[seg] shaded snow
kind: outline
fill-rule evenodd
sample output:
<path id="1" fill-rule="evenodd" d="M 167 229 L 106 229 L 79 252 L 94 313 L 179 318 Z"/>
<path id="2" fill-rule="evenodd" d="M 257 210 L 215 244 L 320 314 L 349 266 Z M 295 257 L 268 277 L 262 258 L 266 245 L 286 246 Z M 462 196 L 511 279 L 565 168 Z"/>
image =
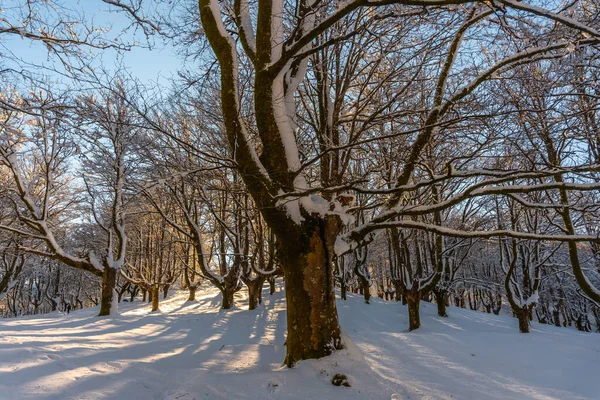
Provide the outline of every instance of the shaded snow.
<path id="1" fill-rule="evenodd" d="M 280 293 L 270 298 L 265 290 L 265 306 L 253 311 L 244 311 L 245 299 L 238 298 L 238 309 L 219 310 L 219 294 L 206 295 L 195 302 L 185 302 L 185 292 L 161 303 L 162 313 L 149 315 L 150 305 L 121 303 L 121 316 L 102 318 L 94 317 L 95 309 L 73 312 L 68 316 L 57 314 L 0 321 L 0 399 L 339 399 L 597 399 L 600 392 L 595 378 L 600 354 L 600 336 L 567 329 L 533 324 L 533 333 L 526 335 L 517 333 L 517 320 L 507 316 L 496 316 L 449 307 L 450 318 L 437 318 L 435 305 L 421 303 L 423 329 L 409 333 L 406 307 L 374 299 L 371 305 L 363 304 L 360 298 L 350 295 L 347 302 L 338 301 L 340 318 L 344 334 L 350 338 L 346 349 L 324 359 L 301 362 L 292 370 L 280 366 L 285 354 L 285 301 Z M 330 382 L 334 373 L 345 373 L 353 387 L 333 387 Z"/>

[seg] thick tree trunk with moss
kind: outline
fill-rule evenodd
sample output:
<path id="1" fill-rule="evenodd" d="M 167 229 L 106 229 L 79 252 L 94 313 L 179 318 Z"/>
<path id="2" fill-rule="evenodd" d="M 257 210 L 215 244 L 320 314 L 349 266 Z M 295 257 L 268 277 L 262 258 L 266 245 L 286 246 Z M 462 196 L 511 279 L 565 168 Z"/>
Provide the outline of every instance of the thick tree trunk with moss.
<path id="1" fill-rule="evenodd" d="M 283 73 L 273 73 L 269 66 L 272 61 L 271 52 L 277 39 L 273 35 L 273 26 L 277 26 L 271 2 L 261 2 L 257 19 L 256 49 L 248 52 L 255 61 L 254 97 L 255 107 L 254 122 L 260 138 L 260 155 L 256 155 L 256 148 L 247 138 L 247 120 L 242 119 L 238 89 L 238 59 L 236 42 L 224 27 L 217 0 L 199 0 L 200 15 L 205 34 L 219 61 L 221 82 L 221 102 L 225 129 L 231 150 L 247 188 L 269 227 L 274 233 L 280 248 L 279 256 L 285 279 L 288 326 L 286 364 L 291 367 L 297 361 L 325 356 L 341 346 L 340 331 L 335 304 L 334 282 L 332 262 L 333 246 L 336 236 L 341 230 L 341 220 L 336 216 L 324 218 L 302 214 L 303 222 L 291 215 L 275 197 L 282 192 L 287 193 L 295 191 L 300 164 L 298 151 L 295 145 L 283 140 L 293 129 L 290 122 L 282 121 L 279 111 L 284 106 L 282 97 L 274 91 L 281 89 Z M 301 67 L 291 73 L 299 73 Z"/>
<path id="2" fill-rule="evenodd" d="M 115 287 L 116 283 L 117 271 L 113 268 L 106 266 L 103 271 L 101 293 L 100 309 L 99 316 L 105 316 L 110 315 L 111 308 L 113 296 L 113 291 Z"/>
<path id="3" fill-rule="evenodd" d="M 285 274 L 285 284 L 287 304 L 287 324 L 288 328 L 287 343 L 286 365 L 291 366 L 299 360 L 323 357 L 342 347 L 335 300 L 333 266 L 330 246 L 326 243 L 333 243 L 332 232 L 327 232 L 325 220 L 315 224 L 313 220 L 312 226 L 307 226 L 300 239 L 282 249 L 283 255 L 282 263 Z"/>

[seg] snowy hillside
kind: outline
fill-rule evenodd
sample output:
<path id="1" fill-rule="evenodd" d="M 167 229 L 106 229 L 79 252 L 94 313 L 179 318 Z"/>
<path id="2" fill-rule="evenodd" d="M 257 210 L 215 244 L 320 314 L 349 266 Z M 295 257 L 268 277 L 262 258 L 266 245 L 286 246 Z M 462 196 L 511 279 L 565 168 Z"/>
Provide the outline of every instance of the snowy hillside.
<path id="1" fill-rule="evenodd" d="M 600 335 L 534 324 L 532 334 L 518 334 L 516 319 L 451 308 L 447 319 L 437 318 L 434 304 L 422 303 L 423 328 L 409 333 L 405 306 L 375 299 L 371 305 L 362 304 L 361 298 L 350 296 L 347 302 L 338 301 L 341 326 L 354 344 L 326 359 L 301 362 L 294 370 L 281 367 L 285 352 L 285 301 L 280 292 L 271 298 L 265 293 L 265 305 L 254 311 L 243 310 L 244 300 L 239 297 L 236 310 L 220 311 L 218 295 L 208 295 L 193 303 L 184 303 L 184 293 L 161 303 L 162 314 L 149 314 L 149 305 L 125 304 L 119 317 L 98 318 L 92 308 L 65 316 L 57 314 L 0 321 L 0 399 L 178 399 L 505 399 L 599 399 Z M 330 382 L 335 373 L 346 374 L 352 387 L 335 387 Z"/>

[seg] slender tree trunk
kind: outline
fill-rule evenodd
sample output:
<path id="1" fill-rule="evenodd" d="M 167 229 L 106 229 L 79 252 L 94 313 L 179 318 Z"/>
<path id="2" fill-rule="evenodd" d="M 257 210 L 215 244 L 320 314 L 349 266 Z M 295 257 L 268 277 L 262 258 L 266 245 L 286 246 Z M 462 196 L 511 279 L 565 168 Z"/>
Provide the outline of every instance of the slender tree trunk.
<path id="1" fill-rule="evenodd" d="M 222 309 L 231 309 L 234 305 L 234 295 L 240 288 L 240 271 L 241 265 L 238 261 L 234 261 L 234 263 L 228 271 L 224 265 L 225 261 L 221 261 L 221 272 L 224 279 L 220 282 L 212 282 L 220 289 L 222 296 Z"/>
<path id="2" fill-rule="evenodd" d="M 437 304 L 438 316 L 443 317 L 448 317 L 446 309 L 446 291 L 444 290 L 438 289 L 434 289 L 433 291 L 435 298 Z"/>
<path id="3" fill-rule="evenodd" d="M 118 302 L 120 303 L 124 294 L 131 288 L 131 283 L 127 282 L 118 292 L 117 290 L 118 298 Z"/>
<path id="4" fill-rule="evenodd" d="M 133 286 L 131 287 L 130 298 L 130 302 L 133 302 L 138 292 L 138 288 L 137 286 Z"/>
<path id="5" fill-rule="evenodd" d="M 476 310 L 475 301 L 474 299 L 472 300 L 474 297 L 474 293 L 472 297 L 472 295 L 471 291 L 468 291 L 467 293 L 468 297 L 469 305 L 470 310 Z"/>
<path id="6" fill-rule="evenodd" d="M 256 288 L 254 284 L 250 284 L 252 285 L 248 287 L 248 299 L 249 301 L 248 310 L 252 310 L 256 309 L 259 303 L 258 299 L 258 295 L 256 292 Z"/>
<path id="7" fill-rule="evenodd" d="M 152 307 L 151 311 L 153 312 L 158 311 L 159 307 L 159 301 L 160 287 L 157 283 L 152 286 L 151 295 Z"/>
<path id="8" fill-rule="evenodd" d="M 105 316 L 110 315 L 113 292 L 116 282 L 117 270 L 113 268 L 105 266 L 103 274 L 102 281 L 100 308 L 99 316 Z"/>
<path id="9" fill-rule="evenodd" d="M 58 304 L 54 299 L 50 299 L 51 309 L 52 312 L 56 311 L 57 309 Z M 107 314 L 99 314 L 102 315 L 109 315 Z M 15 301 L 16 303 L 16 299 L 15 297 Z"/>
<path id="10" fill-rule="evenodd" d="M 394 278 L 393 283 L 395 290 L 395 301 L 401 301 L 403 305 L 406 305 L 406 301 L 402 288 L 401 280 L 399 279 L 395 279 Z"/>
<path id="11" fill-rule="evenodd" d="M 343 300 L 347 300 L 347 285 L 345 281 L 346 280 L 342 278 L 340 281 L 340 287 L 341 299 Z"/>
<path id="12" fill-rule="evenodd" d="M 559 311 L 555 309 L 553 312 L 553 315 L 554 325 L 559 327 L 562 326 L 560 322 L 560 315 Z"/>
<path id="13" fill-rule="evenodd" d="M 356 275 L 357 275 L 359 282 L 359 293 L 363 295 L 365 303 L 368 304 L 370 303 L 370 296 L 371 298 L 369 280 L 365 278 L 362 274 L 357 273 Z"/>
<path id="14" fill-rule="evenodd" d="M 584 320 L 584 316 L 581 314 L 580 314 L 576 321 L 576 327 L 578 331 L 587 332 L 587 327 Z"/>
<path id="15" fill-rule="evenodd" d="M 525 308 L 521 309 L 519 309 L 515 311 L 515 313 L 518 319 L 519 325 L 519 331 L 522 333 L 529 333 L 530 331 L 530 320 L 529 311 Z"/>
<path id="16" fill-rule="evenodd" d="M 370 289 L 369 281 L 366 279 L 361 279 L 361 288 L 363 292 L 363 294 L 364 300 L 366 304 L 370 304 L 370 300 L 371 296 Z"/>
<path id="17" fill-rule="evenodd" d="M 274 276 L 269 278 L 268 279 L 270 289 L 270 293 L 268 294 L 273 295 L 276 291 L 276 287 L 275 282 L 276 284 L 276 279 Z"/>
<path id="18" fill-rule="evenodd" d="M 163 288 L 163 299 L 166 299 L 168 297 L 168 293 L 169 291 L 170 285 L 164 285 Z"/>
<path id="19" fill-rule="evenodd" d="M 407 293 L 406 296 L 408 308 L 409 316 L 409 332 L 417 329 L 421 326 L 420 319 L 420 314 L 419 310 L 420 304 L 420 298 L 419 294 Z"/>
<path id="20" fill-rule="evenodd" d="M 195 298 L 197 287 L 196 285 L 189 285 L 188 289 L 189 291 L 188 301 L 195 301 Z"/>
<path id="21" fill-rule="evenodd" d="M 261 302 L 261 294 L 263 285 L 265 278 L 260 276 L 253 280 L 246 280 L 245 283 L 248 289 L 249 310 L 254 310 Z"/>

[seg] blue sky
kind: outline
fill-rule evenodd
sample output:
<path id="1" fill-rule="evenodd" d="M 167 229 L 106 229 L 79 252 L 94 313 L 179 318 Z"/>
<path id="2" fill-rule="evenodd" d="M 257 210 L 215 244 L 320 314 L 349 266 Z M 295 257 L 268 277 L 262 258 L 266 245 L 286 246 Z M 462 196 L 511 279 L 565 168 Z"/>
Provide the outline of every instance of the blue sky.
<path id="1" fill-rule="evenodd" d="M 161 40 L 156 39 L 151 49 L 136 47 L 122 54 L 123 65 L 128 69 L 131 74 L 139 79 L 144 83 L 155 81 L 166 84 L 168 79 L 175 74 L 182 64 L 183 60 L 177 57 L 172 46 L 163 44 Z M 70 9 L 85 13 L 87 19 L 93 20 L 96 26 L 111 27 L 107 34 L 108 38 L 115 38 L 128 24 L 128 20 L 121 14 L 108 11 L 110 7 L 99 0 L 67 0 L 60 2 Z M 43 44 L 15 35 L 2 35 L 0 39 L 0 52 L 9 52 L 27 62 L 49 66 L 56 62 L 48 56 L 48 52 Z M 109 51 L 98 52 L 97 64 L 114 71 L 117 67 L 117 52 Z M 145 43 L 145 37 L 139 33 L 135 35 L 131 31 L 122 37 L 127 41 Z M 19 0 L 8 0 L 5 7 L 21 3 Z M 2 63 L 6 65 L 7 59 L 3 57 Z"/>

